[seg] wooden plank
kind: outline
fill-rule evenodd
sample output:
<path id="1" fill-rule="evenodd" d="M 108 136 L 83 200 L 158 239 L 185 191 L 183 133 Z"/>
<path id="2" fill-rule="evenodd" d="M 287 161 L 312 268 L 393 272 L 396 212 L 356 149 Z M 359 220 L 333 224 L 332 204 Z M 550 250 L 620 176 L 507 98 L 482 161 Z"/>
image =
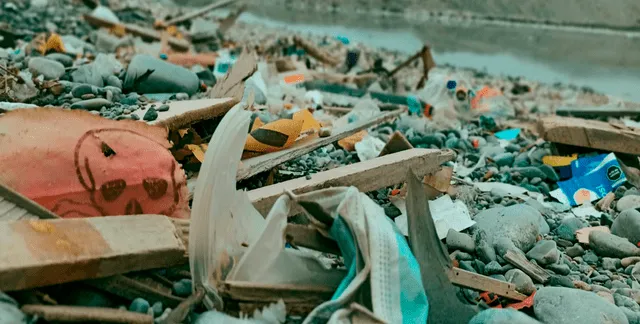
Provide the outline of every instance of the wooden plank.
<path id="1" fill-rule="evenodd" d="M 429 209 L 428 202 L 422 183 L 412 171 L 408 169 L 406 177 L 408 191 L 406 199 L 409 241 L 413 253 L 420 267 L 422 280 L 429 302 L 428 323 L 449 324 L 468 323 L 473 316 L 479 311 L 471 306 L 460 301 L 447 273 L 452 267 L 446 249 L 438 238 L 434 222 Z"/>
<path id="2" fill-rule="evenodd" d="M 441 164 L 452 159 L 455 154 L 451 151 L 447 151 L 428 149 L 411 149 L 362 162 L 356 163 L 314 174 L 309 180 L 305 178 L 298 178 L 253 190 L 248 192 L 249 197 L 258 211 L 263 215 L 267 214 L 277 199 L 284 193 L 285 189 L 292 191 L 296 194 L 300 194 L 326 188 L 341 186 L 354 186 L 362 192 L 366 192 L 404 182 L 407 170 L 412 169 L 421 176 L 439 170 Z M 290 210 L 290 216 L 303 211 L 301 208 L 297 205 Z"/>
<path id="3" fill-rule="evenodd" d="M 640 155 L 640 130 L 634 128 L 615 126 L 605 122 L 575 118 L 554 116 L 541 119 L 538 124 L 539 132 L 544 139 L 551 142 L 559 143 L 602 150 L 610 152 L 618 152 L 636 155 Z"/>
<path id="4" fill-rule="evenodd" d="M 119 309 L 92 307 L 68 306 L 30 305 L 24 305 L 21 309 L 25 314 L 34 315 L 48 322 L 76 322 L 85 323 L 89 322 L 112 323 L 135 324 L 153 324 L 153 316 Z"/>
<path id="5" fill-rule="evenodd" d="M 323 146 L 330 144 L 368 128 L 394 118 L 401 114 L 405 110 L 397 110 L 382 114 L 375 118 L 355 122 L 342 129 L 338 130 L 334 129 L 331 136 L 322 138 L 318 138 L 308 141 L 300 143 L 284 150 L 255 157 L 243 161 L 243 165 L 238 171 L 236 179 L 239 180 L 245 179 L 257 174 L 268 170 L 278 165 L 303 155 Z"/>
<path id="6" fill-rule="evenodd" d="M 561 107 L 556 110 L 556 114 L 562 116 L 585 117 L 612 117 L 635 116 L 640 116 L 640 105 L 625 104 L 625 107 Z"/>
<path id="7" fill-rule="evenodd" d="M 510 283 L 468 271 L 458 268 L 453 268 L 448 271 L 448 277 L 453 284 L 470 288 L 482 291 L 488 291 L 496 294 L 497 295 L 520 301 L 525 300 L 528 296 L 520 293 L 515 290 L 515 285 Z"/>
<path id="8" fill-rule="evenodd" d="M 525 256 L 522 255 L 511 250 L 508 250 L 504 257 L 505 260 L 524 272 L 525 273 L 538 282 L 544 284 L 549 280 L 550 276 L 543 268 L 528 261 Z"/>
<path id="9" fill-rule="evenodd" d="M 204 120 L 212 119 L 223 115 L 233 107 L 238 102 L 231 98 L 216 98 L 214 99 L 203 99 L 184 101 L 174 101 L 168 104 L 170 108 L 164 112 L 158 111 L 158 118 L 148 124 L 165 126 L 170 130 L 175 130 L 187 127 L 194 123 Z"/>
<path id="10" fill-rule="evenodd" d="M 4 222 L 0 228 L 0 246 L 9 248 L 0 249 L 0 291 L 10 291 L 31 288 L 93 278 L 99 278 L 134 271 L 171 266 L 185 262 L 185 246 L 178 238 L 175 227 L 167 217 L 158 215 L 134 215 L 77 219 L 31 220 Z"/>
<path id="11" fill-rule="evenodd" d="M 184 299 L 164 292 L 159 290 L 140 281 L 121 275 L 117 275 L 110 277 L 84 281 L 84 283 L 98 289 L 106 291 L 120 297 L 130 300 L 140 297 L 145 299 L 151 303 L 161 302 L 168 307 L 175 307 L 184 301 Z"/>
<path id="12" fill-rule="evenodd" d="M 290 244 L 316 250 L 327 253 L 331 253 L 337 255 L 341 255 L 341 252 L 335 240 L 324 236 L 316 229 L 311 226 L 305 225 L 287 224 L 286 233 L 287 240 Z"/>
<path id="13" fill-rule="evenodd" d="M 277 302 L 282 299 L 286 304 L 291 303 L 315 303 L 319 304 L 330 299 L 335 291 L 335 288 L 320 286 L 285 284 L 273 285 L 234 281 L 225 281 L 220 283 L 219 287 L 219 292 L 222 297 L 238 301 L 246 301 L 251 302 L 255 301 L 264 302 Z"/>
<path id="14" fill-rule="evenodd" d="M 85 21 L 94 26 L 112 29 L 115 28 L 123 28 L 126 32 L 135 36 L 139 36 L 143 38 L 157 41 L 161 41 L 161 33 L 154 30 L 131 24 L 117 24 L 89 14 L 85 14 L 83 17 Z M 190 43 L 183 39 L 178 39 L 174 37 L 168 37 L 168 44 L 177 50 L 186 51 L 190 48 Z"/>
<path id="15" fill-rule="evenodd" d="M 24 218 L 32 218 L 53 219 L 58 218 L 58 216 L 26 197 L 12 189 L 0 183 L 0 220 L 18 220 Z M 23 210 L 22 216 L 14 214 L 16 210 Z"/>

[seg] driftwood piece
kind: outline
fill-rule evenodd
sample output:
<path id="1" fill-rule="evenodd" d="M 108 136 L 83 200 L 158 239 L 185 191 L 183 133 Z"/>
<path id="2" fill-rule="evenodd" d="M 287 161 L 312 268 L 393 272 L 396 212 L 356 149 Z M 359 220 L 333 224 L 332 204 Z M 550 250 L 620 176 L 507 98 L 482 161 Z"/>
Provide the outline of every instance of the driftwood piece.
<path id="1" fill-rule="evenodd" d="M 211 11 L 215 9 L 221 8 L 231 4 L 237 0 L 227 0 L 223 1 L 216 2 L 192 12 L 186 14 L 172 19 L 163 23 L 167 26 L 175 25 L 201 16 L 206 14 Z"/>
<path id="2" fill-rule="evenodd" d="M 429 308 L 428 323 L 450 324 L 467 323 L 477 313 L 477 309 L 460 301 L 457 296 L 455 289 L 448 277 L 448 273 L 452 268 L 446 249 L 438 238 L 434 222 L 430 213 L 428 203 L 422 183 L 410 169 L 405 177 L 408 184 L 408 193 L 406 198 L 409 239 L 412 251 L 421 269 L 422 281 L 429 300 Z"/>
<path id="3" fill-rule="evenodd" d="M 56 219 L 58 216 L 28 198 L 8 187 L 0 183 L 0 221 L 12 221 L 24 219 Z"/>
<path id="4" fill-rule="evenodd" d="M 520 301 L 526 300 L 527 296 L 516 291 L 514 284 L 499 280 L 489 277 L 457 268 L 452 268 L 448 273 L 449 278 L 454 284 L 482 291 L 488 291 L 496 294 L 497 295 Z"/>
<path id="5" fill-rule="evenodd" d="M 158 118 L 148 124 L 165 126 L 170 130 L 176 130 L 187 127 L 192 124 L 201 121 L 215 118 L 223 115 L 233 107 L 238 101 L 232 98 L 218 98 L 214 99 L 203 99 L 184 101 L 175 101 L 168 104 L 170 106 L 169 110 L 164 112 L 158 111 Z"/>
<path id="6" fill-rule="evenodd" d="M 342 61 L 339 59 L 334 57 L 328 53 L 324 50 L 319 48 L 314 44 L 305 40 L 298 36 L 294 36 L 294 43 L 304 49 L 306 53 L 313 57 L 319 61 L 327 64 L 333 66 L 339 65 Z"/>
<path id="7" fill-rule="evenodd" d="M 117 24 L 89 14 L 83 16 L 85 21 L 94 26 L 106 28 L 124 28 L 125 32 L 129 33 L 135 36 L 138 36 L 144 39 L 158 41 L 162 41 L 162 34 L 154 30 L 131 24 Z M 182 51 L 186 51 L 190 48 L 190 43 L 183 39 L 178 39 L 174 37 L 168 37 L 167 41 L 170 46 L 176 50 Z"/>
<path id="8" fill-rule="evenodd" d="M 530 262 L 522 255 L 511 250 L 508 250 L 504 257 L 505 260 L 524 272 L 525 273 L 538 282 L 544 284 L 549 280 L 550 276 L 543 268 Z"/>
<path id="9" fill-rule="evenodd" d="M 541 119 L 538 125 L 541 135 L 546 141 L 602 150 L 610 152 L 618 152 L 636 155 L 640 155 L 640 130 L 628 127 L 617 127 L 605 122 L 566 117 L 553 116 Z"/>
<path id="10" fill-rule="evenodd" d="M 210 94 L 210 98 L 233 98 L 237 102 L 241 102 L 244 92 L 244 83 L 257 69 L 257 62 L 253 54 L 246 51 L 244 51 L 236 62 L 225 76 L 219 80 L 211 90 Z"/>
<path id="11" fill-rule="evenodd" d="M 442 163 L 453 159 L 454 155 L 453 151 L 446 151 L 427 149 L 414 149 L 387 155 L 374 159 L 337 168 L 314 174 L 311 179 L 298 178 L 249 191 L 248 195 L 256 208 L 261 214 L 266 216 L 275 202 L 287 189 L 296 194 L 300 194 L 326 188 L 340 186 L 354 186 L 362 192 L 366 192 L 404 182 L 407 170 L 412 169 L 421 176 L 437 171 Z M 292 207 L 289 215 L 293 215 L 303 211 L 298 205 Z"/>
<path id="12" fill-rule="evenodd" d="M 9 291 L 31 288 L 93 278 L 100 278 L 128 272 L 170 266 L 185 262 L 185 247 L 177 237 L 176 229 L 168 217 L 157 215 L 136 215 L 77 219 L 31 220 L 7 222 L 0 227 L 0 246 L 9 248 L 0 249 L 0 290 Z"/>
<path id="13" fill-rule="evenodd" d="M 178 297 L 159 290 L 138 280 L 127 277 L 123 275 L 118 275 L 110 277 L 84 281 L 84 283 L 95 288 L 106 291 L 120 297 L 130 300 L 140 297 L 145 299 L 151 303 L 161 302 L 168 307 L 175 307 L 184 301 L 184 298 Z"/>
<path id="14" fill-rule="evenodd" d="M 49 322 L 63 322 L 86 323 L 90 322 L 111 323 L 136 324 L 153 324 L 153 316 L 119 309 L 91 307 L 71 306 L 26 305 L 24 305 L 21 309 L 25 314 L 34 315 Z"/>

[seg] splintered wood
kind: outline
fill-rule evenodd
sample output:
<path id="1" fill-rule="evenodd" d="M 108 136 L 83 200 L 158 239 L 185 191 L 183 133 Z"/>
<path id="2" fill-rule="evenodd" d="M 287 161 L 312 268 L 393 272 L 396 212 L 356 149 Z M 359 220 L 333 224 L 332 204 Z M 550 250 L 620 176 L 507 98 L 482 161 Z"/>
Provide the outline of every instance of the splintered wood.
<path id="1" fill-rule="evenodd" d="M 539 132 L 544 139 L 551 142 L 602 150 L 610 152 L 614 152 L 627 153 L 635 155 L 640 155 L 640 131 L 634 128 L 615 125 L 609 123 L 584 119 L 554 116 L 541 119 L 538 124 Z"/>
<path id="2" fill-rule="evenodd" d="M 244 83 L 257 69 L 257 62 L 253 54 L 245 51 L 241 55 L 237 61 L 226 75 L 218 81 L 211 90 L 210 95 L 211 98 L 226 98 L 231 97 L 239 103 L 242 99 L 245 87 L 244 88 Z"/>
<path id="3" fill-rule="evenodd" d="M 215 99 L 203 99 L 184 101 L 175 101 L 168 104 L 170 106 L 169 110 L 164 112 L 158 111 L 158 118 L 148 124 L 165 126 L 170 130 L 176 130 L 187 127 L 192 124 L 201 121 L 215 118 L 223 115 L 233 107 L 238 102 L 232 98 L 217 98 Z"/>
<path id="4" fill-rule="evenodd" d="M 10 291 L 62 283 L 85 279 L 99 278 L 127 272 L 171 266 L 185 262 L 185 247 L 178 237 L 173 223 L 166 216 L 152 215 L 137 215 L 76 219 L 32 220 L 5 222 L 0 228 L 0 269 L 0 291 Z"/>

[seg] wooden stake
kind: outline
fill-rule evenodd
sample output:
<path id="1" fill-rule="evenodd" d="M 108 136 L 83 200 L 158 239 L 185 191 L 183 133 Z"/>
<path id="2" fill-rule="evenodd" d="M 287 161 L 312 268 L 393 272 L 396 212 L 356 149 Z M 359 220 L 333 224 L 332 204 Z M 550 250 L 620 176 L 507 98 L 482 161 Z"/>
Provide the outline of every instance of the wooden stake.
<path id="1" fill-rule="evenodd" d="M 324 63 L 328 64 L 332 66 L 337 66 L 342 62 L 341 60 L 331 56 L 331 55 L 322 49 L 318 48 L 316 45 L 309 42 L 297 36 L 294 36 L 294 43 L 304 49 L 306 53 L 318 60 Z"/>

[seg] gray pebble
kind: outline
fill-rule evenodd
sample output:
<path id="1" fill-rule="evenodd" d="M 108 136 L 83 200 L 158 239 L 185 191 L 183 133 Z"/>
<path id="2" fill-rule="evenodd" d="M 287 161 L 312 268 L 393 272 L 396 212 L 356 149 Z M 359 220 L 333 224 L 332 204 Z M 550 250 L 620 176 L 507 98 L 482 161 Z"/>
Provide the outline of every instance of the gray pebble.
<path id="1" fill-rule="evenodd" d="M 137 298 L 132 301 L 132 302 L 129 307 L 129 311 L 136 312 L 144 314 L 148 314 L 147 313 L 150 307 L 150 305 L 148 301 L 142 298 Z"/>
<path id="2" fill-rule="evenodd" d="M 157 110 L 160 112 L 165 112 L 169 110 L 170 108 L 170 106 L 166 104 L 164 104 L 160 106 Z"/>
<path id="3" fill-rule="evenodd" d="M 143 119 L 146 121 L 153 121 L 157 119 L 158 118 L 158 114 L 156 110 L 153 108 L 149 108 L 145 114 L 144 115 Z"/>
<path id="4" fill-rule="evenodd" d="M 191 295 L 192 291 L 192 281 L 189 279 L 182 279 L 179 281 L 174 283 L 172 291 L 174 295 L 181 297 L 186 297 Z"/>

